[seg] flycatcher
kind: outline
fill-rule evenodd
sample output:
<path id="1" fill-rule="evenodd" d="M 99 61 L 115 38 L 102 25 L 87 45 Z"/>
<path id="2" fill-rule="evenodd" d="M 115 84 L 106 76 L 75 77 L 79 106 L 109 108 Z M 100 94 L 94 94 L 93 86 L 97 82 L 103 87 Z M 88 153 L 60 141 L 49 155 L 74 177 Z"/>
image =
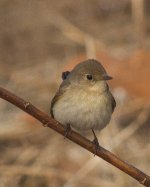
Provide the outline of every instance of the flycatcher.
<path id="1" fill-rule="evenodd" d="M 96 146 L 99 146 L 98 140 L 93 130 L 100 130 L 104 128 L 109 122 L 112 114 L 115 108 L 116 104 L 115 100 L 110 91 L 108 85 L 106 81 L 112 79 L 112 77 L 108 76 L 103 66 L 96 60 L 92 59 L 87 60 L 82 62 L 76 66 L 74 68 L 71 72 L 65 71 L 67 72 L 62 73 L 63 82 L 61 84 L 59 88 L 51 102 L 51 108 L 50 110 L 51 116 L 61 123 L 65 125 L 66 129 L 66 136 L 69 131 L 71 127 L 79 131 L 86 130 L 92 130 L 93 134 L 94 134 L 94 138 L 93 142 L 94 142 Z"/>

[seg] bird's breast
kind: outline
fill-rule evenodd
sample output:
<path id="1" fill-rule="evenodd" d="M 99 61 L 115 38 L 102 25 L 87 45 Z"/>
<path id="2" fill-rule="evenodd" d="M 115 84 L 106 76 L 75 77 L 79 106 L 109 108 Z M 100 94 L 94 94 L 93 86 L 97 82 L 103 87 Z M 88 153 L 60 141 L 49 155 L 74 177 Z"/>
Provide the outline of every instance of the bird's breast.
<path id="1" fill-rule="evenodd" d="M 95 129 L 101 129 L 103 128 L 109 123 L 112 112 L 110 97 L 108 96 L 109 92 L 100 93 L 94 89 L 89 90 L 77 89 L 68 89 L 54 106 L 53 109 L 54 116 L 56 120 L 57 120 L 64 125 L 69 124 L 74 128 L 78 130 L 87 130 L 92 128 Z"/>

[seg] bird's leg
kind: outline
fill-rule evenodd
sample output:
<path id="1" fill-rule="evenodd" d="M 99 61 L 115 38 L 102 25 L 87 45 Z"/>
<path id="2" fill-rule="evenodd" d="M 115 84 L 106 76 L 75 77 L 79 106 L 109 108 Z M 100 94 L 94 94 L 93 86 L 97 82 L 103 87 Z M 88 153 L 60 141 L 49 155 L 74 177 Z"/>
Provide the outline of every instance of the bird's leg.
<path id="1" fill-rule="evenodd" d="M 65 126 L 64 133 L 64 138 L 66 138 L 71 130 L 71 128 L 70 124 L 68 124 Z"/>
<path id="2" fill-rule="evenodd" d="M 97 151 L 100 146 L 97 138 L 95 133 L 93 129 L 92 130 L 94 136 L 94 140 L 92 141 L 95 146 L 95 152 L 94 157 L 97 153 Z"/>

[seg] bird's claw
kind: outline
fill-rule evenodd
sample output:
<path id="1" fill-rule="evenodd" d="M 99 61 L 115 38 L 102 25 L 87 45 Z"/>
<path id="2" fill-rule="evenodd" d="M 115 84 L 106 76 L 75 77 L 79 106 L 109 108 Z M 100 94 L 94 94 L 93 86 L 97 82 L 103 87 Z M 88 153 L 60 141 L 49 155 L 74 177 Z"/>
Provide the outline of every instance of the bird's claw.
<path id="1" fill-rule="evenodd" d="M 70 124 L 67 124 L 65 127 L 64 134 L 64 138 L 66 138 L 71 130 L 71 128 Z"/>
<path id="2" fill-rule="evenodd" d="M 95 136 L 94 139 L 92 142 L 93 143 L 95 147 L 95 151 L 94 156 L 96 155 L 98 150 L 100 146 L 97 138 Z"/>

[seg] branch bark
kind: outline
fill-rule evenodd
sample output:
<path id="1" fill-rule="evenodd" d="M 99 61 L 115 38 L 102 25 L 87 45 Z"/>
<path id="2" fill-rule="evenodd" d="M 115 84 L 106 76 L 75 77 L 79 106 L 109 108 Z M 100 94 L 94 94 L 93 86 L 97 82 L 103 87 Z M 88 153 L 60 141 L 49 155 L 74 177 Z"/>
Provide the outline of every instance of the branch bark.
<path id="1" fill-rule="evenodd" d="M 24 111 L 35 118 L 42 123 L 44 127 L 48 127 L 54 130 L 63 135 L 64 135 L 65 129 L 64 131 L 64 126 L 52 118 L 51 118 L 46 114 L 38 109 L 30 103 L 17 96 L 3 88 L 0 87 L 0 97 L 5 100 L 11 103 Z M 141 171 L 135 167 L 120 159 L 112 153 L 102 147 L 99 147 L 96 154 L 97 156 L 102 158 L 103 159 L 116 167 L 126 173 L 133 178 L 145 186 L 150 187 L 150 176 L 149 176 Z M 92 142 L 87 139 L 76 132 L 72 130 L 67 136 L 67 138 L 94 154 L 95 154 L 95 147 Z"/>

